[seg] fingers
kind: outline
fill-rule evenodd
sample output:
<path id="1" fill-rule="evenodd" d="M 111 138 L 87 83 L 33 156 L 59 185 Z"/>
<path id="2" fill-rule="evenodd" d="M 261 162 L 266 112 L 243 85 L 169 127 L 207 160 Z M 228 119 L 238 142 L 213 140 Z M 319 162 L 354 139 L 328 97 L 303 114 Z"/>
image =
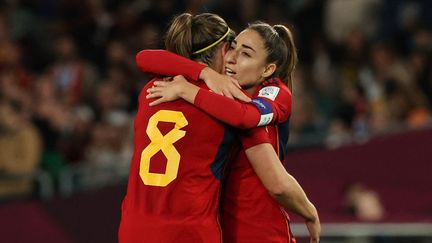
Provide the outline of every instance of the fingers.
<path id="1" fill-rule="evenodd" d="M 233 83 L 237 88 L 242 89 L 242 88 L 237 80 L 232 78 L 233 79 L 231 79 Z"/>
<path id="2" fill-rule="evenodd" d="M 235 99 L 234 98 L 230 92 L 222 92 L 222 95 L 227 97 L 231 99 Z"/>
<path id="3" fill-rule="evenodd" d="M 147 88 L 147 93 L 150 94 L 156 93 L 157 92 L 161 92 L 162 90 L 162 88 L 156 87 L 152 87 L 148 89 Z"/>
<path id="4" fill-rule="evenodd" d="M 310 241 L 310 243 L 319 243 L 319 237 L 315 236 L 311 236 Z"/>
<path id="5" fill-rule="evenodd" d="M 318 217 L 317 220 L 313 221 L 307 221 L 306 224 L 308 230 L 310 235 L 310 242 L 313 243 L 318 243 L 319 241 L 320 236 L 321 228 Z"/>
<path id="6" fill-rule="evenodd" d="M 316 237 L 314 237 L 313 235 L 310 239 L 311 242 L 319 242 L 319 237 L 314 236 Z"/>
<path id="7" fill-rule="evenodd" d="M 155 81 L 153 84 L 154 86 L 159 87 L 165 87 L 171 83 L 164 81 Z"/>
<path id="8" fill-rule="evenodd" d="M 163 96 L 162 93 L 158 92 L 153 92 L 155 93 L 149 93 L 146 97 L 146 99 L 149 99 L 161 97 Z"/>
<path id="9" fill-rule="evenodd" d="M 237 87 L 235 83 L 232 83 L 231 85 L 224 87 L 226 88 L 219 92 L 215 92 L 221 95 L 225 96 L 231 99 L 235 99 L 233 98 L 240 100 L 244 102 L 250 102 L 251 100 L 247 95 L 242 92 L 241 88 Z"/>
<path id="10" fill-rule="evenodd" d="M 163 96 L 163 92 L 164 88 L 162 87 L 156 87 L 154 86 L 152 87 L 148 89 L 147 88 L 147 93 L 148 93 L 146 97 L 148 99 L 161 97 Z"/>
<path id="11" fill-rule="evenodd" d="M 222 96 L 224 96 L 224 92 L 220 91 L 209 90 L 211 91 L 209 92 L 212 92 Z"/>
<path id="12" fill-rule="evenodd" d="M 251 98 L 249 97 L 240 90 L 236 90 L 233 95 L 236 99 L 246 102 L 251 102 Z"/>
<path id="13" fill-rule="evenodd" d="M 174 77 L 173 81 L 185 81 L 187 80 L 183 77 L 185 76 L 180 75 L 178 75 Z"/>
<path id="14" fill-rule="evenodd" d="M 149 106 L 156 106 L 157 105 L 165 102 L 164 98 L 162 98 L 164 97 L 160 98 L 150 103 L 149 102 Z"/>

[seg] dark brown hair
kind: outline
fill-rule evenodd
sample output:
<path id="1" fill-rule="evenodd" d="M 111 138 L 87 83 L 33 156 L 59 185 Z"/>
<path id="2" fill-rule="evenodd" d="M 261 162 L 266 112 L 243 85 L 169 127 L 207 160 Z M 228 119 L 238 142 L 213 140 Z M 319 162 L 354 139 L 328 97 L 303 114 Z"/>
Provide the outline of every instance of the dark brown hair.
<path id="1" fill-rule="evenodd" d="M 172 21 L 165 38 L 165 45 L 166 49 L 179 55 L 199 61 L 201 61 L 209 65 L 211 64 L 216 50 L 219 44 L 205 51 L 193 55 L 193 53 L 212 44 L 224 36 L 229 30 L 229 34 L 219 43 L 223 43 L 227 41 L 231 41 L 235 36 L 234 31 L 230 30 L 226 22 L 219 16 L 215 14 L 205 13 L 194 16 L 188 13 L 184 13 L 175 17 Z"/>
<path id="2" fill-rule="evenodd" d="M 296 65 L 298 60 L 297 57 L 297 52 L 292 33 L 288 28 L 283 25 L 277 25 L 271 26 L 266 23 L 258 21 L 251 24 L 247 28 L 255 31 L 262 37 L 267 53 L 267 63 L 274 63 L 278 66 L 274 74 L 275 76 L 279 76 L 284 83 L 292 90 L 293 74 Z"/>

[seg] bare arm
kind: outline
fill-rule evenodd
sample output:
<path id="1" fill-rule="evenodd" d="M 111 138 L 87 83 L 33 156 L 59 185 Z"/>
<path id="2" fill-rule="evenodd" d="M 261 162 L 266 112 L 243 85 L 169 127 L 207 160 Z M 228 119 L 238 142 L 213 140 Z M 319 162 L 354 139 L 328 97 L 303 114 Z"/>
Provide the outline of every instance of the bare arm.
<path id="1" fill-rule="evenodd" d="M 302 188 L 293 176 L 287 173 L 287 172 L 280 161 L 273 148 L 270 143 L 266 143 L 257 145 L 246 150 L 246 154 L 253 168 L 263 184 L 273 198 L 286 209 L 295 213 L 304 218 L 311 237 L 311 242 L 318 242 L 321 230 L 319 218 L 317 211 L 314 205 L 310 202 Z"/>

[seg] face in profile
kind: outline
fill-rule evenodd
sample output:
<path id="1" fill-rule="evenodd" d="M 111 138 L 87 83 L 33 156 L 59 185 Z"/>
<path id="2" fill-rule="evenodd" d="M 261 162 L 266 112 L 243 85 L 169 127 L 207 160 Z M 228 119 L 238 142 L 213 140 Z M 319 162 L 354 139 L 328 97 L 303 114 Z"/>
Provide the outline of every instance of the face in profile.
<path id="1" fill-rule="evenodd" d="M 224 68 L 224 73 L 238 80 L 241 86 L 246 89 L 254 86 L 260 83 L 264 79 L 270 76 L 273 72 L 268 73 L 268 66 L 266 62 L 267 54 L 262 37 L 254 30 L 246 29 L 240 33 L 232 43 L 224 58 L 225 67 Z"/>

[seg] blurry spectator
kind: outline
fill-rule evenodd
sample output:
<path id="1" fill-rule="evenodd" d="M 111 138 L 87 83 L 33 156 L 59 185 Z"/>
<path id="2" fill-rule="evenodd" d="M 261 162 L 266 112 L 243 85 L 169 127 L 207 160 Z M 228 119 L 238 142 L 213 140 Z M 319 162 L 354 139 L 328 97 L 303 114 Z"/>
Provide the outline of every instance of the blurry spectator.
<path id="1" fill-rule="evenodd" d="M 163 44 L 161 29 L 159 29 L 157 25 L 149 22 L 144 22 L 138 31 L 137 35 L 131 39 L 134 47 L 138 48 L 134 50 L 128 50 L 134 52 L 129 54 L 134 57 L 136 53 L 140 50 L 145 49 L 152 49 L 163 48 Z M 134 58 L 131 59 L 134 60 Z"/>
<path id="2" fill-rule="evenodd" d="M 307 94 L 298 94 L 294 93 L 293 105 L 292 110 L 292 115 L 290 119 L 290 134 L 289 143 L 294 147 L 316 146 L 322 144 L 325 131 L 322 124 L 317 116 L 316 110 L 311 96 Z"/>
<path id="3" fill-rule="evenodd" d="M 82 171 L 82 177 L 80 180 L 81 186 L 92 187 L 98 187 L 115 182 L 127 177 L 131 156 L 133 151 L 130 151 L 130 147 L 129 140 L 133 140 L 130 136 L 130 128 L 133 127 L 132 120 L 129 115 L 125 110 L 125 98 L 123 93 L 116 86 L 114 82 L 105 82 L 98 85 L 95 98 L 95 102 L 96 120 L 90 131 L 90 136 L 88 144 L 84 151 L 83 163 L 81 167 Z"/>
<path id="4" fill-rule="evenodd" d="M 123 107 L 127 107 L 130 112 L 136 105 L 137 94 L 136 90 L 137 78 L 138 80 L 137 70 L 135 62 L 135 53 L 132 53 L 130 49 L 125 43 L 119 40 L 112 40 L 108 45 L 107 50 L 107 54 L 105 72 L 105 76 L 106 80 L 103 82 L 109 82 L 113 84 L 117 90 L 121 93 L 124 105 Z"/>
<path id="5" fill-rule="evenodd" d="M 30 92 L 33 87 L 31 75 L 29 73 L 22 65 L 21 60 L 21 52 L 19 46 L 11 42 L 7 43 L 4 43 L 2 52 L 2 56 L 0 60 L 0 72 L 2 76 L 8 76 L 9 79 L 11 79 L 15 86 L 25 92 Z"/>
<path id="6" fill-rule="evenodd" d="M 351 143 L 353 141 L 353 137 L 351 133 L 351 128 L 350 126 L 351 124 L 339 118 L 340 119 L 335 119 L 331 121 L 330 126 L 328 132 L 328 136 L 326 137 L 325 144 L 328 148 L 336 148 L 341 146 L 347 144 Z"/>
<path id="7" fill-rule="evenodd" d="M 112 112 L 126 113 L 125 108 L 127 105 L 127 98 L 116 85 L 117 84 L 111 81 L 107 81 L 99 84 L 96 89 L 93 100 L 94 102 L 95 115 L 97 121 L 103 121 L 107 119 Z"/>
<path id="8" fill-rule="evenodd" d="M 123 65 L 115 65 L 110 67 L 107 71 L 107 79 L 105 82 L 111 83 L 119 92 L 121 107 L 127 109 L 127 111 L 134 111 L 137 105 L 138 96 L 140 89 L 138 91 L 136 86 L 138 77 L 139 76 L 135 76 L 135 72 L 132 72 L 127 66 Z"/>
<path id="9" fill-rule="evenodd" d="M 368 123 L 368 119 L 370 112 L 370 107 L 368 103 L 365 95 L 364 90 L 358 83 L 354 84 L 349 82 L 345 82 L 343 86 L 342 95 L 344 101 L 344 105 L 349 109 L 348 112 L 341 113 L 352 117 L 347 118 L 353 131 L 352 132 L 353 137 L 356 142 L 366 142 L 370 136 L 370 128 Z"/>
<path id="10" fill-rule="evenodd" d="M 54 81 L 51 76 L 47 75 L 40 77 L 36 82 L 36 87 L 34 97 L 34 116 L 33 118 L 36 125 L 41 133 L 44 144 L 44 150 L 41 164 L 42 168 L 48 171 L 56 179 L 65 164 L 64 157 L 60 149 L 61 140 L 64 136 L 65 133 L 71 129 L 72 122 L 72 117 L 69 109 L 62 98 L 55 85 Z"/>
<path id="11" fill-rule="evenodd" d="M 239 9 L 242 9 L 242 11 L 239 11 L 240 19 L 245 23 L 249 23 L 257 20 L 258 15 L 259 11 L 263 6 L 261 6 L 261 1 L 257 0 L 240 0 L 239 3 Z M 266 6 L 271 5 L 271 3 L 267 3 Z M 266 12 L 268 11 L 263 11 Z"/>
<path id="12" fill-rule="evenodd" d="M 348 185 L 344 194 L 344 207 L 347 213 L 353 216 L 362 221 L 379 221 L 383 219 L 385 215 L 385 210 L 383 205 L 378 194 L 361 183 L 358 182 Z"/>
<path id="13" fill-rule="evenodd" d="M 420 92 L 414 91 L 412 87 L 406 87 L 406 85 L 403 85 L 394 80 L 388 80 L 385 85 L 385 93 L 387 102 L 391 117 L 398 123 L 404 125 L 408 125 L 413 128 L 418 127 L 424 126 L 428 124 L 430 115 L 428 110 L 426 107 L 426 102 L 424 98 Z"/>
<path id="14" fill-rule="evenodd" d="M 108 43 L 106 60 L 107 64 L 106 66 L 123 65 L 127 66 L 132 69 L 136 66 L 134 59 L 135 54 L 130 52 L 131 51 L 125 43 L 124 41 L 118 40 L 113 40 Z M 139 43 L 141 45 L 146 43 Z"/>
<path id="15" fill-rule="evenodd" d="M 414 80 L 413 85 L 417 85 L 422 92 L 421 93 L 426 97 L 429 107 L 432 107 L 432 56 L 431 58 L 432 50 L 432 46 L 431 50 L 415 49 L 409 57 L 409 70 Z M 432 45 L 432 40 L 431 43 Z"/>
<path id="16" fill-rule="evenodd" d="M 325 143 L 328 148 L 336 148 L 346 144 L 354 142 L 355 140 L 360 141 L 367 138 L 368 134 L 368 127 L 365 123 L 366 111 L 366 100 L 362 96 L 360 88 L 353 87 L 353 84 L 346 82 L 343 87 L 342 94 L 343 102 L 336 107 L 334 117 L 331 121 Z"/>
<path id="17" fill-rule="evenodd" d="M 69 105 L 76 105 L 82 103 L 80 102 L 88 101 L 91 96 L 93 86 L 97 80 L 97 74 L 93 66 L 80 58 L 78 54 L 78 50 L 74 41 L 70 36 L 61 36 L 56 41 L 55 45 L 56 57 L 56 61 L 51 67 L 52 77 L 55 83 L 56 87 L 60 93 L 62 99 Z"/>
<path id="18" fill-rule="evenodd" d="M 368 44 L 363 33 L 359 29 L 354 29 L 348 34 L 342 47 L 342 51 L 336 55 L 341 55 L 337 57 L 337 58 L 340 63 L 340 69 L 341 79 L 345 82 L 349 82 L 353 85 L 358 85 L 360 80 L 360 72 L 364 65 L 367 65 L 367 58 L 368 53 L 367 48 L 368 48 Z"/>
<path id="19" fill-rule="evenodd" d="M 10 197 L 21 197 L 30 196 L 33 191 L 33 183 L 40 159 L 42 146 L 40 137 L 36 129 L 31 123 L 22 108 L 22 104 L 18 101 L 5 98 L 1 98 L 0 101 L 0 198 L 3 199 Z"/>
<path id="20" fill-rule="evenodd" d="M 369 38 L 374 37 L 379 26 L 378 27 L 377 11 L 382 1 L 380 0 L 328 0 L 325 11 L 325 29 L 329 39 L 336 43 L 341 43 L 353 29 L 358 29 Z"/>
<path id="21" fill-rule="evenodd" d="M 31 70 L 40 70 L 50 61 L 50 55 L 46 55 L 50 52 L 51 36 L 48 30 L 49 30 L 49 23 L 45 21 L 41 15 L 37 12 L 38 8 L 45 7 L 46 5 L 45 1 L 2 1 L 4 4 L 3 15 L 7 24 L 7 27 L 10 33 L 10 39 L 21 46 L 23 54 L 25 53 L 22 58 L 22 64 Z"/>
<path id="22" fill-rule="evenodd" d="M 113 17 L 116 21 L 114 23 L 112 27 L 112 37 L 117 38 L 121 38 L 129 35 L 132 33 L 136 34 L 136 30 L 140 27 L 140 16 L 139 8 L 135 8 L 135 6 L 129 2 L 123 1 L 118 1 L 115 12 Z M 162 5 L 166 4 L 171 5 L 175 3 L 174 1 L 159 0 L 161 1 L 154 1 L 154 4 Z M 169 8 L 165 10 L 170 12 L 170 6 L 166 6 Z"/>
<path id="23" fill-rule="evenodd" d="M 325 122 L 329 124 L 329 120 L 335 115 L 335 108 L 339 105 L 340 101 L 340 94 L 341 82 L 337 82 L 335 70 L 331 68 L 332 66 L 332 62 L 331 60 L 324 42 L 317 38 L 315 43 L 314 41 L 313 52 L 313 59 L 311 65 L 311 75 L 313 86 L 311 87 L 315 101 L 316 110 L 319 112 L 321 117 L 324 118 Z"/>
<path id="24" fill-rule="evenodd" d="M 89 25 L 93 28 L 89 34 L 91 38 L 92 44 L 97 47 L 103 46 L 108 40 L 110 31 L 114 22 L 110 12 L 108 12 L 105 6 L 104 1 L 100 0 L 88 0 L 90 18 L 89 20 L 91 24 Z"/>
<path id="25" fill-rule="evenodd" d="M 132 127 L 131 120 L 125 113 L 117 112 L 112 112 L 106 117 L 105 121 L 98 123 L 92 130 L 90 143 L 86 150 L 85 165 L 82 176 L 81 181 L 82 186 L 94 188 L 100 187 L 104 185 L 118 182 L 127 177 L 129 171 L 129 167 L 133 152 L 130 148 L 130 144 L 127 140 L 131 139 L 129 127 Z"/>
<path id="26" fill-rule="evenodd" d="M 397 54 L 396 50 L 392 43 L 386 42 L 378 43 L 373 45 L 370 51 L 372 68 L 377 81 L 382 85 L 385 81 L 389 79 L 393 79 L 402 84 L 407 84 L 411 83 L 411 78 L 409 74 L 408 70 L 405 64 Z"/>
<path id="27" fill-rule="evenodd" d="M 90 137 L 94 124 L 95 116 L 93 111 L 90 107 L 86 106 L 80 106 L 72 109 L 71 120 L 71 128 L 64 133 L 63 137 L 60 142 L 59 150 L 63 153 L 63 158 L 70 164 L 82 163 L 85 158 L 85 153 L 86 149 L 90 142 Z"/>

